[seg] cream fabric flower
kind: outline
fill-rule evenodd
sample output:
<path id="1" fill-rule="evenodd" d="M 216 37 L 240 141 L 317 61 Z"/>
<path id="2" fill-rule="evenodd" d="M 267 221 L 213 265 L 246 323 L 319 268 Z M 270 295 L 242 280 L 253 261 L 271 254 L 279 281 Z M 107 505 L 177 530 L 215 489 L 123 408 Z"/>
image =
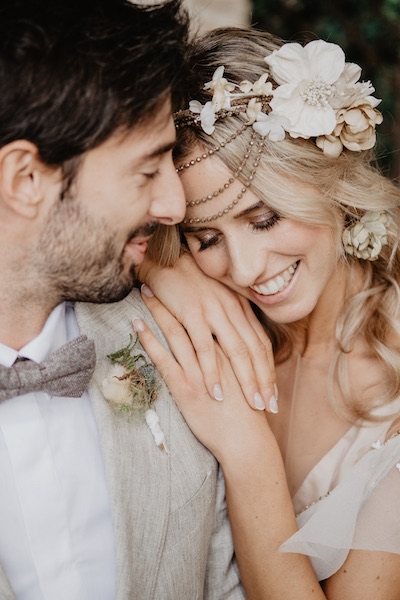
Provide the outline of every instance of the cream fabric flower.
<path id="1" fill-rule="evenodd" d="M 110 373 L 102 382 L 102 387 L 103 395 L 110 404 L 117 408 L 121 406 L 130 406 L 133 400 L 131 390 L 129 375 L 124 367 L 119 364 L 114 364 Z"/>
<path id="2" fill-rule="evenodd" d="M 345 229 L 342 235 L 342 239 L 345 250 L 349 255 L 366 260 L 373 261 L 377 259 L 384 245 L 387 245 L 387 226 L 389 226 L 392 220 L 389 214 L 385 211 L 378 212 L 372 211 L 367 211 L 359 221 Z"/>
<path id="3" fill-rule="evenodd" d="M 337 124 L 334 134 L 339 137 L 343 145 L 350 150 L 355 151 L 367 150 L 373 147 L 376 141 L 375 127 L 382 122 L 383 118 L 381 113 L 375 109 L 368 99 L 355 101 L 349 108 L 344 108 L 338 111 L 337 116 Z"/>

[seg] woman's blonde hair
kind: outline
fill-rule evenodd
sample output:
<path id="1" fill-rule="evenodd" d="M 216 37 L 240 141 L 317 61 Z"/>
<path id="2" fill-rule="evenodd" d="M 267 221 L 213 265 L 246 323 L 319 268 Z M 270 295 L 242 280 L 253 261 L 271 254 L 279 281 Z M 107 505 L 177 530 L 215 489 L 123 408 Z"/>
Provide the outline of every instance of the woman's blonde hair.
<path id="1" fill-rule="evenodd" d="M 274 142 L 265 137 L 262 158 L 250 186 L 253 192 L 280 216 L 310 224 L 330 227 L 336 247 L 338 260 L 347 262 L 347 295 L 337 322 L 336 333 L 338 348 L 331 368 L 332 388 L 335 376 L 349 405 L 356 414 L 367 418 L 374 407 L 390 402 L 400 395 L 400 349 L 398 345 L 400 307 L 398 227 L 400 222 L 400 189 L 375 167 L 375 154 L 371 151 L 357 152 L 343 151 L 338 158 L 327 157 L 312 140 L 294 139 L 287 137 L 282 142 Z M 190 59 L 191 69 L 187 82 L 186 98 L 199 100 L 203 105 L 210 97 L 203 87 L 220 65 L 225 67 L 224 75 L 228 80 L 238 84 L 244 80 L 256 81 L 268 68 L 263 58 L 282 45 L 282 41 L 268 33 L 252 29 L 227 28 L 214 30 L 193 43 Z M 346 225 L 359 219 L 366 211 L 386 211 L 392 218 L 387 244 L 375 262 L 345 257 L 340 235 Z M 372 352 L 383 364 L 387 373 L 387 385 L 379 398 L 359 398 L 351 392 L 346 369 L 347 357 L 360 333 L 364 336 Z M 199 147 L 199 153 L 217 146 L 237 131 L 247 117 L 238 113 L 216 121 L 213 135 L 206 135 L 200 127 L 188 125 L 177 129 L 176 165 L 181 165 L 189 154 Z M 151 243 L 150 253 L 152 258 L 165 266 L 171 266 L 178 256 L 181 243 L 178 229 L 162 227 Z M 274 323 L 255 310 L 265 324 L 272 340 L 276 361 L 283 361 L 291 354 L 295 325 L 283 325 Z M 231 143 L 225 145 L 217 154 L 233 173 L 241 163 L 253 131 L 250 126 Z M 352 283 L 361 266 L 363 273 L 362 289 L 355 292 Z M 318 190 L 318 194 L 301 195 L 301 203 L 296 193 L 298 187 Z M 240 177 L 245 182 L 250 172 L 245 169 Z"/>

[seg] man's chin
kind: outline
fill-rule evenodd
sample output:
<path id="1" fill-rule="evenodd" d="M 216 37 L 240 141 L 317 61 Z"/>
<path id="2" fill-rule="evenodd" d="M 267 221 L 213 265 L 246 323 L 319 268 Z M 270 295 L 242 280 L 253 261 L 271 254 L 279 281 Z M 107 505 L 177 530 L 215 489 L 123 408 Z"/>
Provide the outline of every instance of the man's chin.
<path id="1" fill-rule="evenodd" d="M 127 297 L 134 287 L 136 279 L 134 266 L 131 266 L 131 277 L 124 282 L 121 281 L 114 285 L 106 284 L 100 287 L 93 287 L 89 290 L 82 290 L 79 292 L 63 298 L 67 300 L 75 302 L 82 302 L 98 304 L 106 303 L 105 304 L 118 302 Z"/>

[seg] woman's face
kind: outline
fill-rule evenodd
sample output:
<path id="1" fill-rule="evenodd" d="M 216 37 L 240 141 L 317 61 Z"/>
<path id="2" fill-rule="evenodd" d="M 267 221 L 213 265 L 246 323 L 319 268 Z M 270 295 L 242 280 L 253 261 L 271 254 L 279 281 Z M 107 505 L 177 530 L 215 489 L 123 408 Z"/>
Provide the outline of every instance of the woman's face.
<path id="1" fill-rule="evenodd" d="M 222 217 L 207 223 L 188 223 L 181 225 L 190 250 L 196 262 L 203 272 L 255 303 L 267 317 L 278 323 L 290 323 L 302 319 L 310 314 L 324 295 L 332 297 L 338 284 L 335 268 L 337 263 L 333 233 L 328 227 L 308 225 L 288 218 L 281 218 L 264 203 L 268 201 L 268 192 L 266 188 L 263 203 L 249 188 L 238 203 Z M 181 177 L 187 201 L 202 198 L 223 187 L 233 175 L 217 157 L 210 157 L 183 171 Z M 223 210 L 237 197 L 244 185 L 235 179 L 226 190 L 207 202 L 187 208 L 186 219 L 209 216 Z M 297 187 L 296 191 L 299 202 L 312 192 Z M 282 194 L 290 183 L 283 180 Z M 196 153 L 187 159 L 195 158 L 201 153 Z"/>

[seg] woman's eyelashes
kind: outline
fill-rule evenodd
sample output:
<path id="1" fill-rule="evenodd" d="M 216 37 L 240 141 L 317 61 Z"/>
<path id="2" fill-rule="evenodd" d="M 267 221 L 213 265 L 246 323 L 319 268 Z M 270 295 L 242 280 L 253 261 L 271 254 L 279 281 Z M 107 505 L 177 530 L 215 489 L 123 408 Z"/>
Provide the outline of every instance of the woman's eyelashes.
<path id="1" fill-rule="evenodd" d="M 199 242 L 198 253 L 217 245 L 223 240 L 223 233 L 213 230 L 208 230 L 203 233 L 198 233 L 194 235 L 195 239 Z M 280 220 L 280 216 L 275 213 L 268 213 L 268 218 L 264 215 L 260 215 L 249 220 L 249 226 L 254 231 L 266 231 L 272 228 Z"/>
<path id="2" fill-rule="evenodd" d="M 195 236 L 199 244 L 198 253 L 218 244 L 221 238 L 221 234 L 214 232 L 208 231 L 205 235 Z"/>
<path id="3" fill-rule="evenodd" d="M 268 230 L 274 226 L 280 219 L 279 215 L 275 213 L 270 214 L 268 218 L 261 217 L 254 219 L 250 222 L 250 226 L 255 230 Z"/>

